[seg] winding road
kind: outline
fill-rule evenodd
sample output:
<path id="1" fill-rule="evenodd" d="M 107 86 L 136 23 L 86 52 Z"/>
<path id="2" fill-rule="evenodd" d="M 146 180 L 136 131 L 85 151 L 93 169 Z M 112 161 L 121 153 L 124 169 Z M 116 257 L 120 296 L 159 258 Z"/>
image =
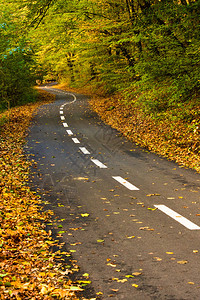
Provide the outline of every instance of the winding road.
<path id="1" fill-rule="evenodd" d="M 57 218 L 57 227 L 54 228 L 79 265 L 81 273 L 91 280 L 91 285 L 97 297 L 103 299 L 147 300 L 154 299 L 183 300 L 200 299 L 200 176 L 195 171 L 184 168 L 168 160 L 139 147 L 123 138 L 120 133 L 103 123 L 95 113 L 91 111 L 87 96 L 67 92 L 50 87 L 45 87 L 47 91 L 56 95 L 56 102 L 40 107 L 35 116 L 27 140 L 27 151 L 37 164 L 33 181 L 33 185 L 44 192 L 43 196 L 49 208 L 53 210 Z"/>

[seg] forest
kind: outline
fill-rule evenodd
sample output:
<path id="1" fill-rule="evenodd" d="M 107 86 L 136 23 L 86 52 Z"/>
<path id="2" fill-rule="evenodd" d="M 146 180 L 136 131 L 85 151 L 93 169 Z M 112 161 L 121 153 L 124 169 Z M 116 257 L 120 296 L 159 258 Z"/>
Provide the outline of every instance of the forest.
<path id="1" fill-rule="evenodd" d="M 70 1 L 60 0 L 45 0 L 11 1 L 0 1 L 0 36 L 1 40 L 0 49 L 0 97 L 1 109 L 27 102 L 34 98 L 34 92 L 32 88 L 36 81 L 42 82 L 53 79 L 67 84 L 72 87 L 90 87 L 93 92 L 103 95 L 111 95 L 119 93 L 123 96 L 125 103 L 133 101 L 147 114 L 155 114 L 176 107 L 184 107 L 185 102 L 192 106 L 199 101 L 200 73 L 200 34 L 200 24 L 199 19 L 200 1 L 180 0 L 173 1 L 169 0 L 154 1 L 150 0 L 74 0 Z"/>
<path id="2" fill-rule="evenodd" d="M 25 154 L 24 147 L 31 122 L 38 107 L 55 101 L 55 97 L 43 90 L 35 88 L 36 84 L 45 84 L 50 81 L 58 81 L 58 87 L 72 91 L 89 94 L 91 108 L 101 116 L 102 120 L 116 129 L 136 145 L 142 146 L 142 152 L 152 151 L 177 162 L 177 167 L 191 168 L 196 172 L 200 172 L 200 33 L 200 0 L 38 0 L 0 0 L 0 158 L 0 221 L 1 225 L 0 250 L 0 299 L 78 299 L 74 292 L 83 292 L 86 285 L 91 283 L 88 273 L 83 274 L 81 281 L 74 282 L 65 275 L 77 273 L 79 268 L 70 251 L 66 251 L 64 245 L 51 237 L 51 230 L 45 231 L 44 223 L 53 221 L 53 211 L 42 211 L 41 206 L 46 203 L 32 188 L 30 177 L 33 169 L 37 173 L 37 162 L 28 160 Z M 66 274 L 58 261 L 65 261 L 69 257 Z M 178 179 L 183 183 L 183 191 L 186 184 L 182 177 Z M 178 200 L 184 205 L 185 201 L 181 195 Z M 58 251 L 52 253 L 52 247 L 58 247 Z M 196 192 L 191 185 L 190 193 Z M 61 229 L 62 225 L 58 223 L 57 230 Z M 134 289 L 139 286 L 133 283 Z M 160 194 L 148 194 L 151 196 Z"/>

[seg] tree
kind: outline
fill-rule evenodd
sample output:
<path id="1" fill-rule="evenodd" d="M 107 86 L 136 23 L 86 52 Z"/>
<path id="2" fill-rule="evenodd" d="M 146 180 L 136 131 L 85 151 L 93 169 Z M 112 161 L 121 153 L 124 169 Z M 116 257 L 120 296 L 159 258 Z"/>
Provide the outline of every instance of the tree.
<path id="1" fill-rule="evenodd" d="M 21 15 L 23 11 L 15 13 L 16 6 L 12 7 L 11 5 L 6 4 L 2 0 L 0 3 L 1 12 L 0 21 L 0 36 L 1 40 L 0 49 L 0 88 L 1 92 L 0 97 L 0 108 L 3 108 L 17 105 L 24 102 L 28 102 L 33 96 L 33 92 L 32 87 L 35 79 L 34 74 L 34 67 L 35 65 L 33 57 L 33 53 L 29 44 L 23 32 L 23 28 L 22 23 L 19 23 L 18 19 Z"/>
<path id="2" fill-rule="evenodd" d="M 135 91 L 132 96 L 137 96 L 138 102 L 145 110 L 150 112 L 163 110 L 178 105 L 195 97 L 199 98 L 199 47 L 200 43 L 199 36 L 199 16 L 200 0 L 195 1 L 183 0 L 179 1 L 163 0 L 100 0 L 76 0 L 68 1 L 62 0 L 24 1 L 20 0 L 19 5 L 21 14 L 24 19 L 20 26 L 27 26 L 26 32 L 39 65 L 43 67 L 48 76 L 52 76 L 65 81 L 74 86 L 90 84 L 95 88 L 103 87 L 105 92 L 112 93 L 127 90 Z M 11 1 L 15 7 L 15 2 Z"/>

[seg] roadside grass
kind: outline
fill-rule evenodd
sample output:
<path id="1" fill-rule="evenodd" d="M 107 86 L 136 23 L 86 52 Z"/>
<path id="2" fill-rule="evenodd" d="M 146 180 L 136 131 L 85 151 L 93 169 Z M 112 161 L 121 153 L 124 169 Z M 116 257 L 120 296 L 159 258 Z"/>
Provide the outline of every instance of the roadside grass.
<path id="1" fill-rule="evenodd" d="M 14 108 L 0 116 L 1 121 L 0 142 L 0 247 L 0 299 L 15 299 L 19 300 L 30 299 L 43 299 L 47 300 L 54 299 L 78 299 L 74 292 L 82 289 L 79 286 L 72 283 L 68 276 L 72 271 L 65 269 L 61 263 L 55 261 L 57 257 L 67 256 L 69 253 L 52 252 L 50 248 L 59 243 L 51 238 L 51 232 L 46 232 L 44 223 L 51 219 L 52 211 L 43 211 L 40 197 L 29 188 L 29 178 L 31 162 L 27 161 L 23 151 L 23 146 L 25 142 L 25 137 L 32 118 L 33 114 L 40 105 L 54 101 L 54 97 L 41 90 L 38 102 Z"/>

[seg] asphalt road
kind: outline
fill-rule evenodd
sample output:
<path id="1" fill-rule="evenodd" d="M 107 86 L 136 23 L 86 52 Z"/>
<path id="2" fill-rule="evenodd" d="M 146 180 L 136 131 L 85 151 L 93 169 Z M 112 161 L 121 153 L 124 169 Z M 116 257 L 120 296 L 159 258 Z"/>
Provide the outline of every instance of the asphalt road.
<path id="1" fill-rule="evenodd" d="M 96 114 L 90 110 L 86 96 L 68 93 L 58 90 L 47 88 L 49 92 L 56 94 L 56 102 L 40 107 L 34 118 L 27 141 L 27 150 L 37 162 L 36 172 L 33 183 L 35 187 L 43 190 L 43 198 L 49 202 L 48 206 L 56 213 L 57 221 L 53 227 L 58 232 L 62 229 L 61 239 L 70 251 L 80 267 L 81 274 L 87 273 L 86 280 L 92 280 L 91 285 L 97 295 L 103 299 L 123 299 L 128 300 L 167 299 L 171 300 L 190 299 L 200 299 L 200 176 L 193 171 L 185 169 L 176 164 L 149 152 L 129 142 L 115 130 L 102 123 Z"/>

